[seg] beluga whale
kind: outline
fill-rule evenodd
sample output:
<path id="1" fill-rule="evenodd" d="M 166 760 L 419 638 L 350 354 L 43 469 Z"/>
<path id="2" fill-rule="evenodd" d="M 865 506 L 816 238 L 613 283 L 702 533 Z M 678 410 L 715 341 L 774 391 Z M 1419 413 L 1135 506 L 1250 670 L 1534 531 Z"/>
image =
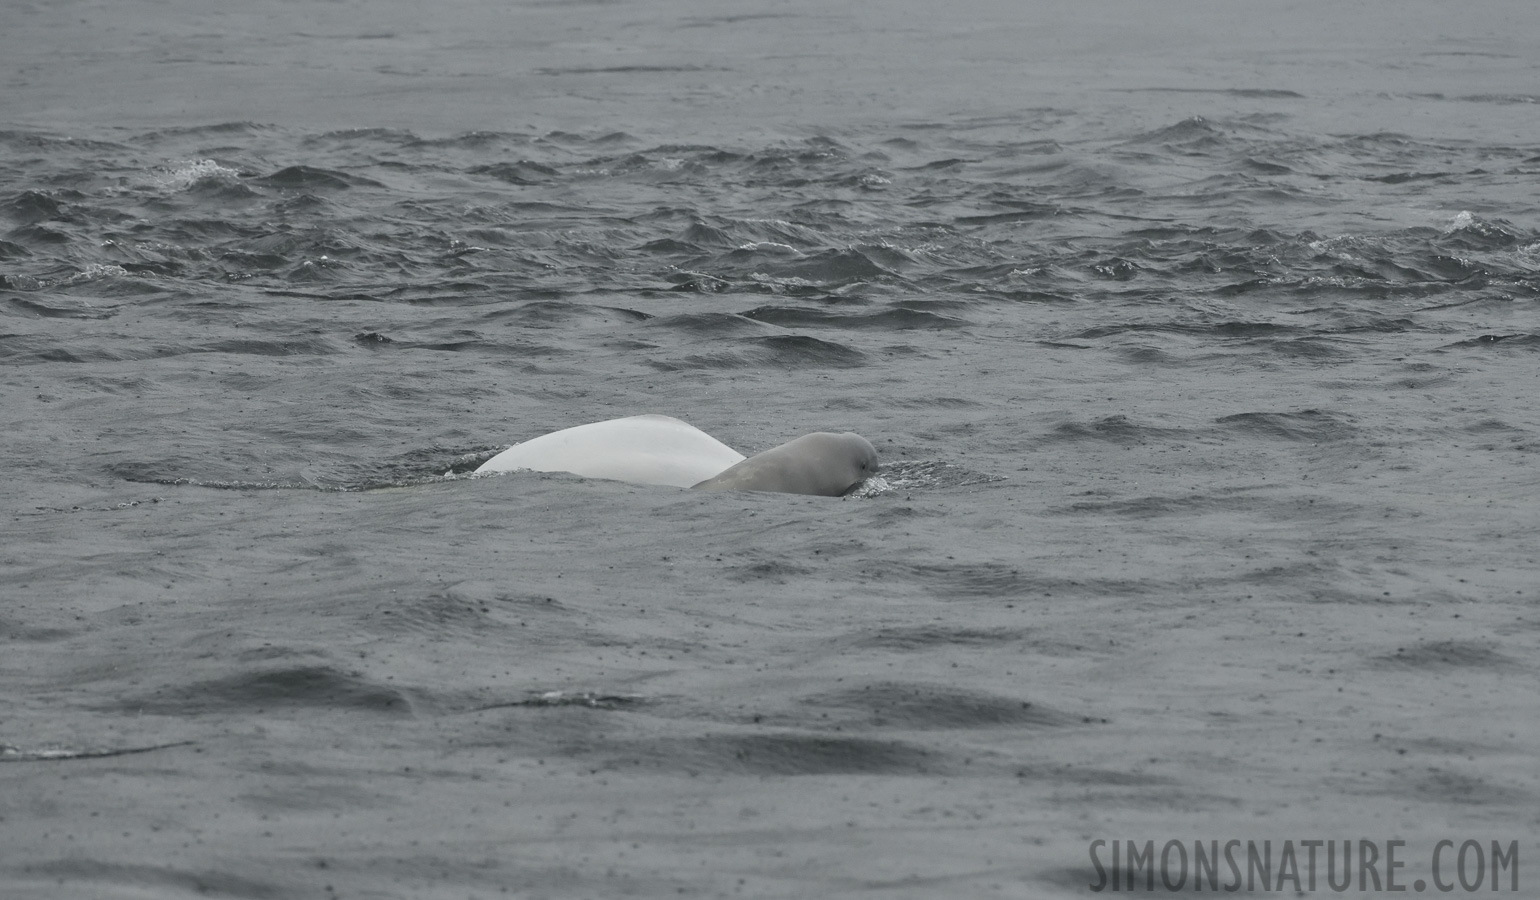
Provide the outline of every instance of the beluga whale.
<path id="1" fill-rule="evenodd" d="M 637 415 L 581 425 L 546 434 L 515 445 L 489 459 L 476 470 L 477 474 L 521 470 L 570 473 L 584 477 L 712 491 L 733 490 L 836 496 L 846 495 L 879 470 L 878 454 L 867 440 L 853 433 L 816 432 L 748 457 L 680 419 L 662 415 Z"/>

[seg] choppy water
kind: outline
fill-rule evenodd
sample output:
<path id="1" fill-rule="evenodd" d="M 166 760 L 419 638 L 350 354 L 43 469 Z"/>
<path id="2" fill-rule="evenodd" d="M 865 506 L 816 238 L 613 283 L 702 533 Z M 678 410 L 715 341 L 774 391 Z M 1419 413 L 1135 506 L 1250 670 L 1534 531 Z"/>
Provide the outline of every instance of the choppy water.
<path id="1" fill-rule="evenodd" d="M 47 380 L 35 402 L 123 408 L 128 395 L 179 421 L 91 455 L 91 476 L 158 482 L 311 484 L 346 488 L 394 483 L 531 435 L 521 418 L 552 426 L 586 414 L 548 401 L 594 393 L 607 380 L 689 381 L 880 370 L 882 382 L 903 382 L 907 361 L 984 345 L 1002 380 L 1019 357 L 1048 355 L 1089 381 L 1111 363 L 1123 378 L 1199 382 L 1234 365 L 1298 370 L 1424 351 L 1450 366 L 1513 358 L 1539 343 L 1531 313 L 1540 275 L 1533 192 L 1523 190 L 1540 170 L 1534 147 L 1418 139 L 1402 134 L 1299 135 L 1278 115 L 1183 119 L 1149 132 L 1106 132 L 1050 108 L 1007 122 L 922 123 L 880 132 L 725 146 L 655 144 L 627 135 L 473 133 L 434 139 L 388 130 L 311 134 L 246 123 L 76 139 L 19 131 L 4 133 L 6 332 L 0 346 L 14 379 Z M 977 402 L 978 384 L 927 384 L 941 409 Z M 1318 417 L 1319 436 L 1344 438 L 1354 427 L 1328 411 L 1242 410 Z M 882 409 L 885 396 L 834 389 L 815 399 Z M 436 442 L 398 449 L 403 432 L 432 434 Z M 224 406 L 216 415 L 185 415 L 185 404 Z M 480 422 L 464 404 L 496 400 Z M 705 414 L 717 421 L 751 418 L 727 408 Z M 1496 413 L 1491 426 L 1525 427 Z"/>
<path id="2" fill-rule="evenodd" d="M 793 103 L 777 122 L 614 114 L 583 129 L 328 130 L 308 122 L 81 122 L 68 130 L 0 121 L 0 375 L 7 465 L 0 754 L 13 798 L 0 828 L 28 827 L 23 856 L 0 861 L 24 896 L 48 896 L 55 878 L 96 897 L 149 889 L 242 896 L 319 896 L 325 878 L 367 897 L 517 889 L 529 895 L 1016 895 L 1082 889 L 1091 837 L 1258 837 L 1256 812 L 1296 806 L 1266 827 L 1371 829 L 1431 839 L 1429 820 L 1532 836 L 1531 714 L 1540 443 L 1540 137 L 1525 138 L 1536 98 L 1470 77 L 1444 89 L 1334 94 L 1329 118 L 1303 84 L 1163 90 L 1157 78 L 1113 76 L 1117 89 L 1055 87 L 1049 101 L 830 119 L 826 94 L 800 124 Z M 857 430 L 879 446 L 886 473 L 856 499 L 699 495 L 547 475 L 463 476 L 507 444 L 572 424 L 646 411 L 679 416 L 750 454 L 813 429 Z M 660 108 L 698 67 L 591 64 L 550 49 L 529 64 L 581 97 L 595 75 Z M 278 874 L 271 866 L 320 860 L 326 874 Z M 803 35 L 812 14 L 788 14 L 779 35 Z M 1381 128 L 1387 106 L 1408 111 L 1403 131 Z M 83 819 L 89 800 L 116 825 L 104 830 Z"/>

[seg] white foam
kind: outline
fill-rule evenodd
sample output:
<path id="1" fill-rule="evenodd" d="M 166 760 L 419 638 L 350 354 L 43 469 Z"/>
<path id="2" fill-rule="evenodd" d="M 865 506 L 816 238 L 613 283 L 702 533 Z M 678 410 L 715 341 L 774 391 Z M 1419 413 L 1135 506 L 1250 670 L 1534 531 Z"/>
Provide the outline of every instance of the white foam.
<path id="1" fill-rule="evenodd" d="M 158 174 L 156 181 L 160 186 L 174 190 L 186 190 L 198 184 L 206 182 L 232 182 L 240 176 L 238 171 L 222 165 L 211 159 L 184 160 L 171 163 L 168 169 Z"/>
<path id="2" fill-rule="evenodd" d="M 130 273 L 121 266 L 110 264 L 90 264 L 81 272 L 60 280 L 54 284 L 61 286 L 66 286 L 94 281 L 99 279 L 126 276 Z"/>
<path id="3" fill-rule="evenodd" d="M 1476 218 L 1472 212 L 1468 211 L 1461 211 L 1453 217 L 1445 228 L 1445 233 L 1471 228 L 1476 223 Z"/>

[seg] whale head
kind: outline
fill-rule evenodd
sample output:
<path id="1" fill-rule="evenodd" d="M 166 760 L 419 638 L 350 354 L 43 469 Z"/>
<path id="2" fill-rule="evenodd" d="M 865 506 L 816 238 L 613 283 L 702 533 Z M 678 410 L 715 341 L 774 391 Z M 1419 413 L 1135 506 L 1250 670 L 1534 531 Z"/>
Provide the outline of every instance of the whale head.
<path id="1" fill-rule="evenodd" d="M 848 493 L 881 468 L 876 450 L 865 438 L 853 433 L 816 432 L 799 438 L 743 460 L 714 477 L 695 485 L 693 489 L 763 491 L 828 496 L 840 496 Z"/>

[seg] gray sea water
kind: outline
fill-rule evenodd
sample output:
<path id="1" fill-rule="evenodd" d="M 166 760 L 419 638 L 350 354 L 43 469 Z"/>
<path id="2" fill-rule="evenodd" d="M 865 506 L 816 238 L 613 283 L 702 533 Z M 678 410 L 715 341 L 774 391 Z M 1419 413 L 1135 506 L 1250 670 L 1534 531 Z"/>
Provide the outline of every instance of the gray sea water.
<path id="1" fill-rule="evenodd" d="M 4 897 L 1088 896 L 1092 839 L 1406 839 L 1418 878 L 1437 839 L 1515 841 L 1535 853 L 1540 415 L 1539 12 L 1527 4 L 1295 3 L 1266 9 L 1207 3 L 770 4 L 732 9 L 696 2 L 455 4 L 255 2 L 228 9 L 146 2 L 8 5 L 0 28 L 0 453 L 9 468 L 0 534 L 0 877 Z M 468 475 L 508 444 L 571 425 L 643 412 L 679 416 L 748 454 L 815 430 L 858 431 L 878 446 L 885 472 L 849 499 L 689 492 L 542 474 Z"/>

